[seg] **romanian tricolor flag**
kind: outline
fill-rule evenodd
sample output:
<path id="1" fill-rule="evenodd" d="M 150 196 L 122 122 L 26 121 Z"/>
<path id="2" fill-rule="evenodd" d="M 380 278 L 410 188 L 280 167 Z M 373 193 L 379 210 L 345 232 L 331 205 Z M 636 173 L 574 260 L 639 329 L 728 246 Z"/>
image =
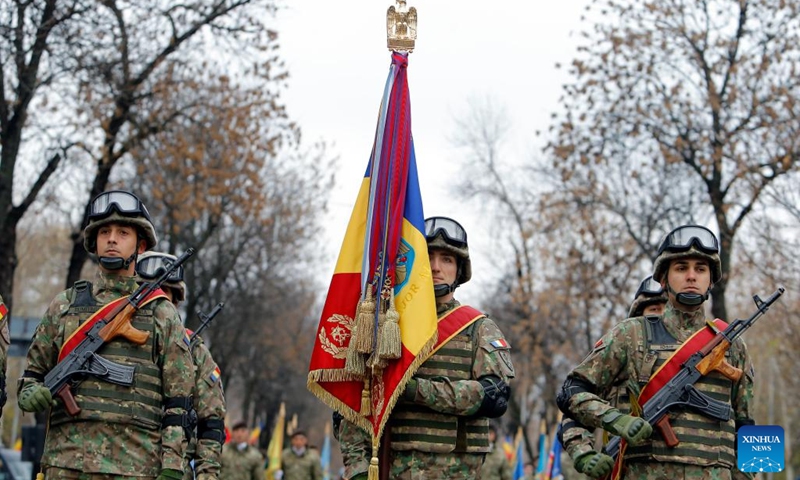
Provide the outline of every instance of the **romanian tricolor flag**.
<path id="1" fill-rule="evenodd" d="M 286 426 L 285 413 L 285 405 L 281 402 L 278 418 L 275 424 L 272 435 L 267 450 L 267 468 L 265 472 L 265 480 L 274 480 L 276 472 L 282 469 L 281 456 L 283 450 L 284 432 Z"/>
<path id="2" fill-rule="evenodd" d="M 391 66 L 383 97 L 373 149 L 349 223 L 322 313 L 309 368 L 308 387 L 320 400 L 372 434 L 373 456 L 377 456 L 378 442 L 389 415 L 409 379 L 430 354 L 437 338 L 437 319 L 434 293 L 424 229 L 424 219 L 411 131 L 409 95 L 407 80 L 408 54 L 393 52 Z"/>

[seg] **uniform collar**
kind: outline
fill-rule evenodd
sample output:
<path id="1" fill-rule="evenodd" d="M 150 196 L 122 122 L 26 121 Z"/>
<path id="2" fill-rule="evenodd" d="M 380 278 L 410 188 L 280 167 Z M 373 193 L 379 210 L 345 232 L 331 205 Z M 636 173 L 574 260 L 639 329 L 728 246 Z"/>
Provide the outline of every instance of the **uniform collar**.
<path id="1" fill-rule="evenodd" d="M 688 330 L 695 331 L 705 326 L 706 326 L 704 309 L 700 308 L 693 312 L 685 312 L 674 308 L 671 302 L 667 302 L 663 316 L 663 319 L 666 324 L 672 325 L 682 330 Z"/>
<path id="2" fill-rule="evenodd" d="M 444 314 L 454 309 L 461 305 L 458 301 L 454 299 L 450 301 L 442 304 L 437 304 L 437 316 L 441 318 Z"/>
<path id="3" fill-rule="evenodd" d="M 107 274 L 98 269 L 97 274 L 93 283 L 93 294 L 97 295 L 102 292 L 110 292 L 117 293 L 121 295 L 126 295 L 135 291 L 138 287 L 135 278 L 136 277 L 113 274 Z"/>

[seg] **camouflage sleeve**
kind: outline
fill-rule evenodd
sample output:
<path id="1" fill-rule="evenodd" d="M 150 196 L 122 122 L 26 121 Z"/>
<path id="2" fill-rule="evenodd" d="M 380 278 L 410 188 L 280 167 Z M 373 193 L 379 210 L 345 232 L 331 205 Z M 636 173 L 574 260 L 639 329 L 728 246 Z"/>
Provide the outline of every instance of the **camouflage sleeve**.
<path id="1" fill-rule="evenodd" d="M 198 420 L 224 420 L 226 412 L 223 388 L 218 367 L 214 361 L 207 347 L 200 341 L 192 351 L 197 371 L 195 382 L 195 391 L 194 404 L 197 411 Z M 208 475 L 212 478 L 218 478 L 220 470 L 220 460 L 222 444 L 212 439 L 198 439 L 195 463 L 195 472 L 199 475 Z"/>
<path id="2" fill-rule="evenodd" d="M 353 478 L 355 475 L 368 473 L 368 469 L 371 456 L 371 438 L 368 432 L 365 431 L 350 421 L 343 419 L 339 429 L 339 440 L 342 457 L 345 469 L 344 478 Z"/>
<path id="3" fill-rule="evenodd" d="M 323 480 L 324 476 L 323 474 L 322 467 L 321 459 L 319 455 L 315 453 L 314 458 L 312 462 L 312 476 L 311 480 Z"/>
<path id="4" fill-rule="evenodd" d="M 628 367 L 628 352 L 634 345 L 630 342 L 636 338 L 640 324 L 638 320 L 628 319 L 618 324 L 598 341 L 590 354 L 574 369 L 568 375 L 568 379 L 575 379 L 590 386 L 590 391 L 585 391 L 574 394 L 569 398 L 569 410 L 577 421 L 590 428 L 598 428 L 602 426 L 602 416 L 614 407 L 610 403 L 602 398 L 597 393 L 609 390 L 615 382 L 622 380 Z"/>
<path id="5" fill-rule="evenodd" d="M 26 370 L 42 376 L 46 375 L 57 363 L 58 355 L 63 339 L 63 326 L 60 320 L 62 315 L 68 307 L 70 302 L 67 296 L 67 290 L 57 295 L 50 304 L 47 311 L 38 325 L 27 353 L 27 361 Z M 38 380 L 23 376 L 19 382 L 19 389 L 30 383 L 42 383 Z"/>
<path id="6" fill-rule="evenodd" d="M 505 455 L 501 463 L 500 478 L 502 480 L 513 480 L 513 473 L 510 462 L 506 461 Z"/>
<path id="7" fill-rule="evenodd" d="M 594 438 L 593 432 L 589 430 L 583 425 L 570 418 L 565 417 L 560 424 L 561 430 L 560 436 L 565 450 L 573 460 L 578 458 L 585 453 L 594 450 L 593 444 Z"/>
<path id="8" fill-rule="evenodd" d="M 480 407 L 483 400 L 483 386 L 478 380 L 484 377 L 491 376 L 496 377 L 508 384 L 515 374 L 510 355 L 510 346 L 500 330 L 492 319 L 484 318 L 476 330 L 475 340 L 476 344 L 471 374 L 473 379 L 454 381 L 444 377 L 428 379 L 417 378 L 417 391 L 413 402 L 424 405 L 439 412 L 465 416 L 474 414 Z"/>
<path id="9" fill-rule="evenodd" d="M 734 366 L 742 370 L 743 374 L 738 382 L 733 385 L 732 398 L 732 406 L 734 413 L 734 418 L 737 426 L 752 423 L 753 419 L 752 403 L 754 392 L 754 370 L 752 362 L 749 356 L 745 342 L 740 338 L 733 343 L 731 350 L 731 359 Z M 755 477 L 755 473 L 741 472 L 735 465 L 732 471 L 732 476 L 733 480 L 751 480 Z"/>
<path id="10" fill-rule="evenodd" d="M 264 460 L 259 451 L 254 449 L 255 454 L 252 459 L 251 464 L 250 472 L 251 480 L 264 480 L 265 477 Z"/>
<path id="11" fill-rule="evenodd" d="M 154 311 L 154 316 L 160 338 L 157 346 L 162 378 L 164 398 L 191 397 L 194 377 L 194 366 L 189 347 L 185 329 L 177 311 L 171 303 L 165 300 L 159 300 L 159 304 Z M 161 455 L 162 469 L 173 469 L 182 471 L 183 465 L 182 461 L 187 445 L 187 440 L 183 428 L 179 426 L 168 426 L 161 430 L 162 448 Z M 183 415 L 185 411 L 180 408 L 171 408 L 166 410 L 165 414 Z"/>

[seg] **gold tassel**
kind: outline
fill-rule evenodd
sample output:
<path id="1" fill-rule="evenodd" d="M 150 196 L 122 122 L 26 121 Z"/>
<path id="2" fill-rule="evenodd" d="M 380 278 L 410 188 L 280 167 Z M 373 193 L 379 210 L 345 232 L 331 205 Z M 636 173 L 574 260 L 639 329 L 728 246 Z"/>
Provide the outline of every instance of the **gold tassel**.
<path id="1" fill-rule="evenodd" d="M 42 472 L 38 472 L 36 476 L 36 480 L 44 480 L 45 478 L 44 474 Z"/>
<path id="2" fill-rule="evenodd" d="M 366 367 L 374 372 L 372 373 L 378 375 L 379 373 L 375 372 L 384 369 L 388 365 L 388 361 L 380 357 L 376 351 L 369 356 L 366 361 Z"/>
<path id="3" fill-rule="evenodd" d="M 348 348 L 346 355 L 345 370 L 346 372 L 362 377 L 366 376 L 366 367 L 364 355 L 360 353 L 354 348 Z"/>
<path id="4" fill-rule="evenodd" d="M 370 464 L 368 470 L 368 480 L 379 480 L 379 472 L 378 445 L 377 440 L 373 438 L 372 447 L 372 456 L 370 460 Z"/>
<path id="5" fill-rule="evenodd" d="M 361 408 L 359 413 L 365 417 L 371 415 L 371 401 L 369 384 L 369 380 L 365 380 L 364 385 L 361 396 Z"/>
<path id="6" fill-rule="evenodd" d="M 381 327 L 379 346 L 379 355 L 381 359 L 396 359 L 401 357 L 401 340 L 399 324 L 399 314 L 395 307 L 395 298 L 392 291 L 390 294 L 389 306 L 385 314 L 385 321 Z"/>
<path id="7" fill-rule="evenodd" d="M 376 304 L 373 298 L 372 289 L 371 285 L 367 285 L 365 298 L 359 301 L 356 312 L 355 331 L 355 337 L 351 343 L 357 351 L 368 354 L 372 352 L 373 348 L 374 324 L 374 317 Z"/>

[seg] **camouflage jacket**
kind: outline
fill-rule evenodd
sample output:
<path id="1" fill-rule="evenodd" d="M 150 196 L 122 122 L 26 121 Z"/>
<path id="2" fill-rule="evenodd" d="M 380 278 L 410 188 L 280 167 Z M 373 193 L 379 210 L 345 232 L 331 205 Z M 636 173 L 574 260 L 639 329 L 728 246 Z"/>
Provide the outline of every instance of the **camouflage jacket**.
<path id="1" fill-rule="evenodd" d="M 594 349 L 581 364 L 576 367 L 568 376 L 588 383 L 596 393 L 582 392 L 573 395 L 569 400 L 569 410 L 573 417 L 581 423 L 591 428 L 598 428 L 602 426 L 602 416 L 614 407 L 606 399 L 612 387 L 626 388 L 632 396 L 638 396 L 642 390 L 637 379 L 642 377 L 640 370 L 641 366 L 646 364 L 644 357 L 646 339 L 643 331 L 641 318 L 630 318 L 621 322 L 598 341 Z M 739 381 L 733 384 L 730 401 L 736 423 L 743 423 L 752 420 L 753 378 L 753 370 L 744 342 L 739 338 L 730 347 L 728 362 L 744 372 Z M 692 313 L 686 313 L 676 309 L 668 302 L 663 317 L 663 323 L 668 333 L 680 342 L 684 342 L 693 334 L 707 324 L 702 310 Z M 683 413 L 677 412 L 673 415 L 679 416 Z M 651 372 L 646 372 L 648 378 Z"/>
<path id="2" fill-rule="evenodd" d="M 193 392 L 193 400 L 199 424 L 206 420 L 224 420 L 226 412 L 225 402 L 220 370 L 211 355 L 202 338 L 198 336 L 192 342 L 191 349 L 194 362 L 196 368 Z M 191 441 L 186 459 L 185 476 L 192 475 L 188 464 L 190 460 L 194 460 L 194 473 L 199 480 L 212 479 L 218 478 L 220 470 L 220 458 L 222 450 L 222 444 L 212 439 L 200 439 L 196 437 Z"/>
<path id="3" fill-rule="evenodd" d="M 255 447 L 248 445 L 241 450 L 234 444 L 230 442 L 223 445 L 222 449 L 220 478 L 227 480 L 264 480 L 265 475 L 264 460 L 261 454 Z"/>
<path id="4" fill-rule="evenodd" d="M 320 456 L 315 452 L 307 448 L 302 455 L 298 455 L 290 448 L 285 448 L 281 455 L 281 465 L 283 473 L 282 480 L 322 480 L 323 477 Z"/>
<path id="5" fill-rule="evenodd" d="M 10 312 L 7 312 L 1 295 L 0 298 L 0 416 L 2 416 L 2 411 L 7 398 L 7 360 L 8 350 L 10 346 L 10 336 L 8 323 Z"/>
<path id="6" fill-rule="evenodd" d="M 511 465 L 502 449 L 495 443 L 492 447 L 492 451 L 488 454 L 487 454 L 483 465 L 481 469 L 481 479 L 486 480 L 512 480 L 512 472 Z"/>
<path id="7" fill-rule="evenodd" d="M 69 421 L 49 428 L 41 464 L 45 467 L 54 467 L 93 473 L 126 476 L 157 476 L 163 468 L 182 470 L 184 455 L 187 443 L 183 428 L 176 426 L 161 428 L 145 428 L 134 420 L 130 423 L 107 422 L 102 420 L 84 421 Z M 191 396 L 193 366 L 181 319 L 175 307 L 168 300 L 160 299 L 152 303 L 153 313 L 153 349 L 154 362 L 159 367 L 164 398 Z M 56 295 L 34 334 L 27 356 L 26 374 L 20 381 L 20 389 L 32 382 L 41 382 L 44 376 L 56 365 L 60 348 L 70 333 L 61 317 L 70 307 L 73 288 Z M 91 289 L 96 300 L 104 304 L 133 292 L 138 287 L 134 278 L 98 273 Z M 174 414 L 184 413 L 182 409 L 170 408 L 165 413 Z"/>
<path id="8" fill-rule="evenodd" d="M 483 400 L 483 387 L 477 379 L 489 375 L 494 375 L 508 383 L 515 375 L 508 348 L 500 349 L 491 346 L 491 342 L 501 340 L 505 343 L 505 337 L 492 319 L 484 318 L 477 330 L 473 341 L 478 343 L 471 371 L 471 380 L 451 381 L 447 378 L 437 379 L 417 379 L 416 403 L 426 406 L 436 411 L 449 413 L 461 416 L 471 416 L 478 410 Z M 369 434 L 349 421 L 343 419 L 339 431 L 339 440 L 345 468 L 345 478 L 351 478 L 358 474 L 367 472 L 371 456 L 371 440 Z M 436 307 L 439 319 L 446 313 L 460 305 L 456 300 Z"/>

